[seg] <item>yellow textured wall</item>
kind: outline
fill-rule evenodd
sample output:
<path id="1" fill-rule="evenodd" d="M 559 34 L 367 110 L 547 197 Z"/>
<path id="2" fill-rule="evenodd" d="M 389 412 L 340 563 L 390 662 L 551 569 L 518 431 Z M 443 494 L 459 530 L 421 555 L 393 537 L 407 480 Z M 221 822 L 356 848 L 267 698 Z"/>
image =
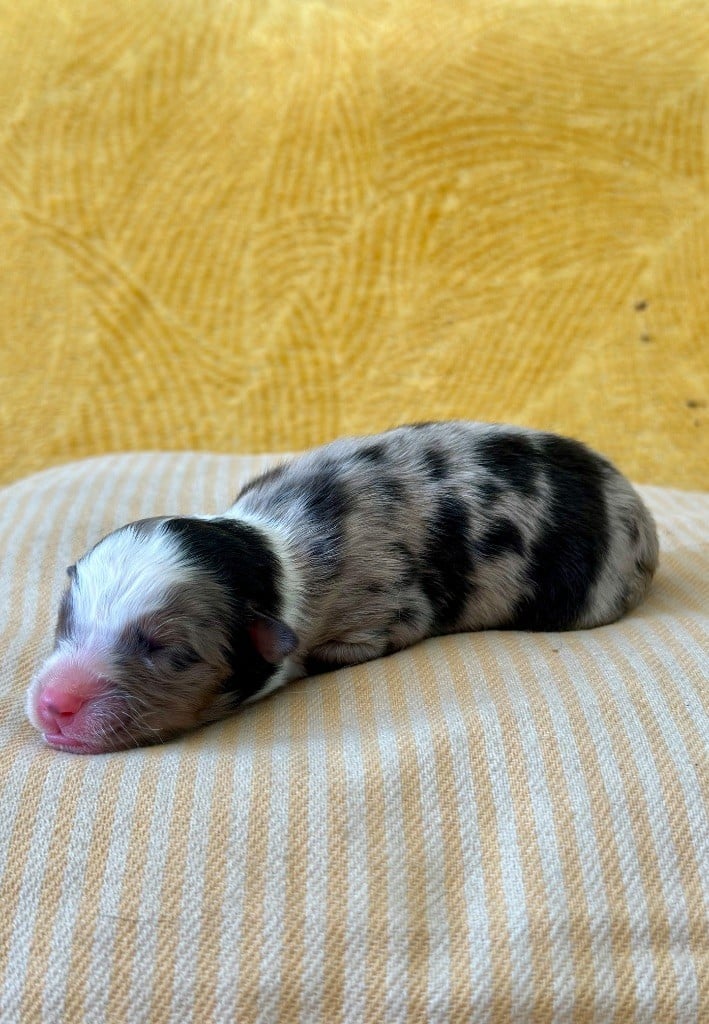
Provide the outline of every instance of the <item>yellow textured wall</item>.
<path id="1" fill-rule="evenodd" d="M 603 449 L 638 481 L 709 487 L 707 444 L 709 353 L 709 18 L 705 2 L 463 2 L 255 0 L 66 0 L 0 0 L 0 473 L 3 480 L 83 455 L 124 449 L 195 448 L 229 451 L 296 450 L 344 432 L 364 432 L 412 419 L 452 416 L 513 421 L 572 433 Z"/>

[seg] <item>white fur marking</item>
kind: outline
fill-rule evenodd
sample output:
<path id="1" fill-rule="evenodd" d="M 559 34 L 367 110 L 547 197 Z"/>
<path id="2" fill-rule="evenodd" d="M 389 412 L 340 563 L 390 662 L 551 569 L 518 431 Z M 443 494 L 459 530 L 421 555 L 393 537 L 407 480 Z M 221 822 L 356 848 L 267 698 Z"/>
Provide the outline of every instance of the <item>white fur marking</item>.
<path id="1" fill-rule="evenodd" d="M 108 536 L 77 563 L 77 576 L 72 588 L 72 620 L 75 632 L 82 648 L 96 643 L 101 649 L 126 627 L 141 617 L 164 606 L 170 588 L 189 582 L 194 574 L 185 561 L 178 539 L 165 532 L 160 525 L 146 532 L 128 526 Z"/>

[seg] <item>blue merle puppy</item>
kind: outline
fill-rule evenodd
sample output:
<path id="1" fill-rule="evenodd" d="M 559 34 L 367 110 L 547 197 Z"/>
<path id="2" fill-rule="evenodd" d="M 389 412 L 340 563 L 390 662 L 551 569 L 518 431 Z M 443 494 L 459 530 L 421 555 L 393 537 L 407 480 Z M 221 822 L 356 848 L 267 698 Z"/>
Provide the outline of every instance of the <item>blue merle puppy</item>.
<path id="1" fill-rule="evenodd" d="M 466 422 L 441 422 L 402 427 L 375 436 L 341 439 L 274 468 L 247 483 L 228 512 L 216 517 L 166 516 L 129 524 L 105 537 L 69 569 L 70 581 L 60 606 L 54 650 L 33 681 L 28 694 L 28 717 L 53 747 L 78 752 L 100 752 L 162 740 L 194 725 L 217 719 L 309 672 L 358 663 L 395 652 L 432 635 L 495 628 L 554 631 L 590 628 L 612 622 L 643 599 L 658 562 L 658 542 L 652 518 L 633 487 L 608 461 L 574 440 L 515 427 Z"/>

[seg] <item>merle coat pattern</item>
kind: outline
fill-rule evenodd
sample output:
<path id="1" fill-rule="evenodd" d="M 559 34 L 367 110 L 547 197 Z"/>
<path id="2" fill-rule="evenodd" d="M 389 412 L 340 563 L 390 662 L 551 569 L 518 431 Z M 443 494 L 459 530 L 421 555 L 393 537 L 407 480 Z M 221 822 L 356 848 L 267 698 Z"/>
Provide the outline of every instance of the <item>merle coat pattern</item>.
<path id="1" fill-rule="evenodd" d="M 216 517 L 165 517 L 127 526 L 107 537 L 78 562 L 60 612 L 55 652 L 30 689 L 29 715 L 51 744 L 68 749 L 107 749 L 164 738 L 190 725 L 215 719 L 301 675 L 387 655 L 435 634 L 496 628 L 552 631 L 589 628 L 612 622 L 643 599 L 657 565 L 658 544 L 653 521 L 631 484 L 605 459 L 574 440 L 521 428 L 458 421 L 401 427 L 376 436 L 341 439 L 274 468 L 247 483 L 228 512 Z M 91 677 L 109 680 L 85 700 L 69 719 L 41 715 L 41 693 L 71 688 L 71 658 Z M 150 577 L 150 557 L 166 585 L 154 585 L 145 599 L 125 600 L 133 573 Z M 95 662 L 81 656 L 100 608 L 102 644 Z M 110 576 L 117 609 L 113 623 L 108 601 L 94 575 Z M 135 638 L 147 633 L 147 650 Z"/>

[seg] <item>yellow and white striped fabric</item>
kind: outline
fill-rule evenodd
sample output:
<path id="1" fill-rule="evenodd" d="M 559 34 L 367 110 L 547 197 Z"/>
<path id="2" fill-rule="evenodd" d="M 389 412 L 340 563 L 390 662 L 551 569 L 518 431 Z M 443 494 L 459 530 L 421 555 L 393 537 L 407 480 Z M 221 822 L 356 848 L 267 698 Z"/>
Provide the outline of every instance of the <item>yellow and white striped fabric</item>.
<path id="1" fill-rule="evenodd" d="M 46 750 L 23 716 L 23 692 L 32 669 L 47 650 L 65 566 L 105 531 L 131 518 L 157 513 L 219 510 L 228 504 L 239 482 L 265 460 L 200 454 L 106 456 L 45 472 L 0 491 L 1 580 L 0 745 L 0 1020 L 11 1022 L 251 1022 L 400 1024 L 411 1022 L 709 1021 L 709 834 L 706 815 L 709 612 L 709 495 L 642 488 L 660 523 L 662 566 L 649 601 L 622 623 L 590 632 L 537 635 L 493 632 L 435 639 L 393 657 L 296 684 L 225 722 L 162 747 L 86 758 Z"/>

